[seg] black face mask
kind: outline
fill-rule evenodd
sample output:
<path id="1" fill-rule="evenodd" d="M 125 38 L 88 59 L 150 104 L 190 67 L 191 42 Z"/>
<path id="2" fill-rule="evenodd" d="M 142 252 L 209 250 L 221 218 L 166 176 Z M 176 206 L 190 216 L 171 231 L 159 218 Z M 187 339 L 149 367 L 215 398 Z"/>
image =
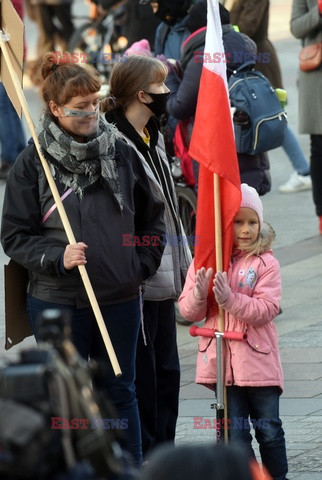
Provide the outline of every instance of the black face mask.
<path id="1" fill-rule="evenodd" d="M 164 93 L 152 93 L 145 91 L 152 99 L 153 101 L 150 103 L 145 103 L 146 106 L 151 110 L 154 115 L 159 116 L 166 112 L 166 105 L 168 96 L 170 92 Z"/>
<path id="2" fill-rule="evenodd" d="M 169 10 L 163 7 L 159 5 L 157 12 L 155 14 L 156 18 L 157 17 L 167 24 L 167 25 L 172 26 L 178 21 L 178 17 L 174 14 L 173 13 L 169 13 Z"/>
<path id="3" fill-rule="evenodd" d="M 186 16 L 191 5 L 191 0 L 158 0 L 158 11 L 154 14 L 168 25 L 171 26 L 173 25 Z"/>

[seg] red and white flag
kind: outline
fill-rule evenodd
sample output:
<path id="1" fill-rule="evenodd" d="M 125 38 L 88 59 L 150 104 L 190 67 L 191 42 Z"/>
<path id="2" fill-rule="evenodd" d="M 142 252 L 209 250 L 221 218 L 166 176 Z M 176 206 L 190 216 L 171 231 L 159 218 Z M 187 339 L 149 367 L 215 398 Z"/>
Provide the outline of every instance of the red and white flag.
<path id="1" fill-rule="evenodd" d="M 189 151 L 190 156 L 200 163 L 198 187 L 198 196 L 196 230 L 195 268 L 212 267 L 216 272 L 215 237 L 214 180 L 214 173 L 220 177 L 220 184 L 223 270 L 228 271 L 232 249 L 233 235 L 233 219 L 241 204 L 240 177 L 231 116 L 226 73 L 226 67 L 218 0 L 208 0 L 208 14 L 207 29 L 202 72 L 200 83 L 195 120 Z"/>

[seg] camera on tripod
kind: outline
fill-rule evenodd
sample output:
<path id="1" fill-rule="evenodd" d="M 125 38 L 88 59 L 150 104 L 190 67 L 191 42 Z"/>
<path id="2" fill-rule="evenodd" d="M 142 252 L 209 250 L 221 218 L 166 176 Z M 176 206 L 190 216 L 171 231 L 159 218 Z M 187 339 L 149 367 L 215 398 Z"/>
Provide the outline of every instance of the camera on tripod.
<path id="1" fill-rule="evenodd" d="M 48 480 L 95 480 L 99 479 L 132 480 L 137 476 L 128 455 L 122 447 L 122 437 L 119 430 L 104 428 L 104 419 L 116 419 L 116 413 L 110 403 L 95 387 L 95 373 L 98 365 L 88 363 L 80 357 L 71 341 L 70 317 L 68 312 L 54 309 L 44 311 L 39 319 L 37 331 L 38 347 L 21 351 L 17 362 L 8 364 L 0 370 L 0 479 L 5 480 L 17 479 Z"/>

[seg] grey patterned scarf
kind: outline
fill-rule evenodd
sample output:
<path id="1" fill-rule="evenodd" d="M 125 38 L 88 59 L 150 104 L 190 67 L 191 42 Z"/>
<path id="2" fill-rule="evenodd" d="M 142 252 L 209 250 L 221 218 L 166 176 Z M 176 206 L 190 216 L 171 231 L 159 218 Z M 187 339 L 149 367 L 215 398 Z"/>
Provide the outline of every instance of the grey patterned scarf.
<path id="1" fill-rule="evenodd" d="M 43 155 L 49 163 L 53 165 L 58 176 L 59 181 L 67 187 L 71 187 L 75 192 L 81 196 L 87 191 L 94 188 L 101 182 L 105 183 L 110 189 L 118 204 L 121 211 L 123 210 L 123 201 L 115 158 L 115 141 L 119 134 L 115 126 L 108 124 L 102 116 L 99 117 L 98 133 L 94 136 L 88 137 L 88 141 L 84 143 L 77 142 L 54 122 L 49 114 L 43 114 L 38 129 L 38 136 Z"/>

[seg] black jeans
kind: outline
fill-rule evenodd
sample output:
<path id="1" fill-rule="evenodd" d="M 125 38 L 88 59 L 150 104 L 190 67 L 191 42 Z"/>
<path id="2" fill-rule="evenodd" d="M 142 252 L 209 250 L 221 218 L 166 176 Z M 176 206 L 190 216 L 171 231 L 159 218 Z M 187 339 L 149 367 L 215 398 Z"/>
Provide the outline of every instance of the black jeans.
<path id="1" fill-rule="evenodd" d="M 67 45 L 74 31 L 74 26 L 71 17 L 72 16 L 71 9 L 71 4 L 50 5 L 44 4 L 39 4 L 39 27 L 48 44 L 46 47 L 50 51 L 55 49 L 56 37 L 57 34 L 65 43 L 64 48 L 67 49 Z M 59 20 L 57 24 L 55 20 Z"/>
<path id="2" fill-rule="evenodd" d="M 310 169 L 311 173 L 313 196 L 313 200 L 315 205 L 316 211 L 317 216 L 322 216 L 322 135 L 311 135 L 311 164 Z"/>
<path id="3" fill-rule="evenodd" d="M 141 425 L 143 457 L 157 444 L 164 442 L 174 441 L 178 410 L 180 379 L 180 369 L 176 337 L 176 326 L 174 301 L 170 299 L 162 301 L 144 301 L 144 328 L 147 345 L 144 344 L 142 332 L 140 332 L 137 349 L 136 366 L 136 387 Z"/>

